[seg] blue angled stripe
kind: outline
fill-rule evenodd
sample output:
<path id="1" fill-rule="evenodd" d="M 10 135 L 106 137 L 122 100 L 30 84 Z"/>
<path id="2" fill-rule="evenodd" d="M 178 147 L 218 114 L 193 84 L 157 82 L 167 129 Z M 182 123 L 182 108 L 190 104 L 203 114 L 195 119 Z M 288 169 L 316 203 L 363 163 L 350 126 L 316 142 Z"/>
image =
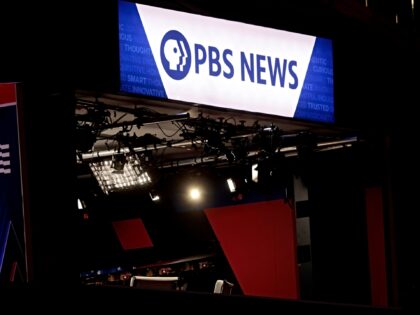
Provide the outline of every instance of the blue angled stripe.
<path id="1" fill-rule="evenodd" d="M 333 123 L 334 121 L 334 96 L 333 73 L 333 67 L 332 44 L 331 40 L 317 37 L 313 50 L 296 110 L 294 116 L 294 118 L 313 121 Z"/>
<path id="2" fill-rule="evenodd" d="M 136 4 L 123 1 L 119 1 L 119 23 L 120 30 L 119 34 L 120 52 L 120 89 L 125 92 L 168 99 L 150 46 L 150 45 L 137 9 Z"/>

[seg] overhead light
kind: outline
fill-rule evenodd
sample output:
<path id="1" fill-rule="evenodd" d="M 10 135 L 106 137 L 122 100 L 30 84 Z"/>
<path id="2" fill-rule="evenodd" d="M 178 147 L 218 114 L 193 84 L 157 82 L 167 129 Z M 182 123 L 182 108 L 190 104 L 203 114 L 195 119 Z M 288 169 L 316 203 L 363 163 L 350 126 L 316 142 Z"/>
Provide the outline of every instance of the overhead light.
<path id="1" fill-rule="evenodd" d="M 229 178 L 228 180 L 227 178 L 227 182 L 230 192 L 235 192 L 236 190 L 236 186 L 233 180 L 231 179 L 233 178 Z"/>
<path id="2" fill-rule="evenodd" d="M 142 168 L 140 160 L 136 155 L 125 158 L 128 160 L 122 166 L 119 161 L 118 168 L 120 169 L 116 169 L 115 161 L 109 160 L 104 160 L 88 163 L 99 184 L 104 193 L 109 194 L 109 192 L 128 189 L 137 186 L 142 186 L 151 183 L 151 179 L 147 171 Z"/>
<path id="3" fill-rule="evenodd" d="M 195 201 L 199 201 L 201 198 L 201 190 L 199 188 L 195 187 L 194 187 L 190 189 L 189 194 L 191 200 Z"/>
<path id="4" fill-rule="evenodd" d="M 155 202 L 160 200 L 160 196 L 159 195 L 155 193 L 149 192 L 149 197 L 150 195 L 151 200 Z"/>
<path id="5" fill-rule="evenodd" d="M 77 202 L 78 210 L 83 210 L 85 207 L 84 202 L 80 199 L 78 197 Z"/>
<path id="6" fill-rule="evenodd" d="M 253 164 L 252 167 L 252 181 L 255 181 L 253 182 L 258 183 L 258 164 Z"/>

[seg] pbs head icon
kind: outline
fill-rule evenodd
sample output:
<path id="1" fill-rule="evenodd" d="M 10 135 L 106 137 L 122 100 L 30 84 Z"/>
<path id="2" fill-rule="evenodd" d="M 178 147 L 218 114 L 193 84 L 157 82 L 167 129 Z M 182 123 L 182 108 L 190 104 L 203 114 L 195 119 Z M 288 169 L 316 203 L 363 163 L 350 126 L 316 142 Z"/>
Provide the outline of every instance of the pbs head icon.
<path id="1" fill-rule="evenodd" d="M 185 37 L 179 32 L 175 30 L 171 30 L 166 33 L 163 37 L 161 44 L 160 50 L 161 60 L 163 66 L 166 72 L 172 79 L 177 80 L 181 80 L 185 78 L 189 71 L 191 66 L 191 53 L 189 45 Z"/>

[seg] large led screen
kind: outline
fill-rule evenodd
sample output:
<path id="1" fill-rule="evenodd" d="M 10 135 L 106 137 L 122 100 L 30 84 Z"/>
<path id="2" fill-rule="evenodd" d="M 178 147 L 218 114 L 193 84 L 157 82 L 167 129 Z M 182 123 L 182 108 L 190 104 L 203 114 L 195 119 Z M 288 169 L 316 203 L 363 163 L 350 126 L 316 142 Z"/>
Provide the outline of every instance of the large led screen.
<path id="1" fill-rule="evenodd" d="M 334 103 L 333 56 L 332 41 L 328 39 L 213 18 L 122 1 L 119 4 L 120 83 L 121 91 L 135 94 L 227 108 L 320 122 L 334 122 Z"/>

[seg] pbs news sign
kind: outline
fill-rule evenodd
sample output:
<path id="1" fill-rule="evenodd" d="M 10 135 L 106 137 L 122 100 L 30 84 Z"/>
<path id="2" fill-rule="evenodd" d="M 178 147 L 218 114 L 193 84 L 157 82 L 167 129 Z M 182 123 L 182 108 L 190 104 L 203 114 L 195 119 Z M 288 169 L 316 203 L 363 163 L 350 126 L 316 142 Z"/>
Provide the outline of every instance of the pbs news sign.
<path id="1" fill-rule="evenodd" d="M 121 91 L 136 94 L 228 108 L 321 122 L 334 122 L 334 99 L 332 42 L 328 39 L 289 32 L 224 20 L 121 1 L 119 5 L 120 83 Z"/>

